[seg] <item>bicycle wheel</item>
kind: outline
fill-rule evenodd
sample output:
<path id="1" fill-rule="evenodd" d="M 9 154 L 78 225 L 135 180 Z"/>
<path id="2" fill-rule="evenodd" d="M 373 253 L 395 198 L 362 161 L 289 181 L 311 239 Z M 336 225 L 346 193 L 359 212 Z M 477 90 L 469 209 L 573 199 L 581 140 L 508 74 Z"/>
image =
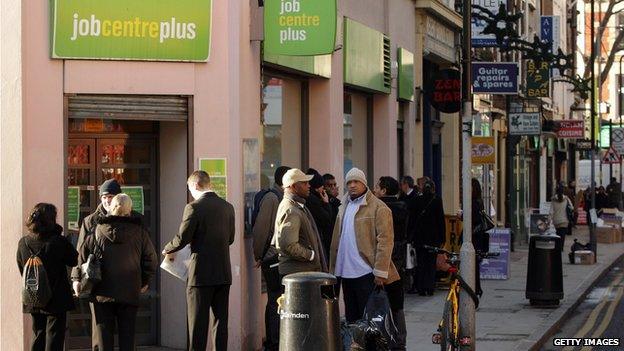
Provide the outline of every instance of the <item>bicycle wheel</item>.
<path id="1" fill-rule="evenodd" d="M 454 335 L 453 330 L 456 330 L 455 321 L 452 302 L 448 299 L 445 303 L 443 314 L 443 318 L 441 327 L 441 331 L 442 339 L 440 344 L 441 346 L 441 351 L 452 351 L 456 350 L 456 335 Z"/>

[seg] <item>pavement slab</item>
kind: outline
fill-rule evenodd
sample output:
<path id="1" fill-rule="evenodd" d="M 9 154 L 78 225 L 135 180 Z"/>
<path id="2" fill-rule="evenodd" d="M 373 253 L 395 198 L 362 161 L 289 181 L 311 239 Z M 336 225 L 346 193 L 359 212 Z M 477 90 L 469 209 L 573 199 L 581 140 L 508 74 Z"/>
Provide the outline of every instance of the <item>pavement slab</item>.
<path id="1" fill-rule="evenodd" d="M 506 280 L 481 280 L 484 294 L 476 316 L 477 327 L 476 334 L 476 350 L 523 350 L 537 350 L 569 315 L 572 311 L 590 291 L 592 286 L 624 253 L 624 243 L 608 244 L 598 244 L 598 263 L 591 265 L 574 265 L 569 263 L 567 255 L 574 238 L 584 243 L 590 241 L 587 226 L 580 226 L 573 230 L 573 235 L 566 239 L 566 246 L 562 254 L 563 268 L 564 298 L 557 307 L 533 307 L 525 297 L 525 293 L 528 259 L 528 247 L 518 247 L 510 256 L 510 278 Z M 424 297 L 413 295 L 406 295 L 405 310 L 408 334 L 408 350 L 429 351 L 440 350 L 439 346 L 431 343 L 431 334 L 435 332 L 442 314 L 446 290 L 438 289 L 433 297 Z"/>

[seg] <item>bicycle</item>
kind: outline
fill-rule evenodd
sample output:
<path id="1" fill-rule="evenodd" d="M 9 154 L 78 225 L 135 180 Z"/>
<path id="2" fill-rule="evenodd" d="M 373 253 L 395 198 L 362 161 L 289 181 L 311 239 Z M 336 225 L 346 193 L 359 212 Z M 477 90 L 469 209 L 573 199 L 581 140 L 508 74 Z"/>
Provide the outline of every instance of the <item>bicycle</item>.
<path id="1" fill-rule="evenodd" d="M 459 263 L 460 265 L 459 253 L 450 252 L 441 248 L 433 247 L 425 245 L 425 249 L 437 254 L 441 253 L 447 255 L 447 262 L 450 266 L 448 270 L 450 274 L 450 286 L 444 307 L 442 319 L 439 324 L 437 332 L 432 335 L 432 343 L 441 345 L 441 351 L 459 351 L 462 346 L 470 346 L 472 343 L 470 336 L 459 336 L 460 329 L 458 312 L 460 288 L 468 293 L 477 308 L 479 304 L 479 297 L 465 281 L 459 273 Z M 477 252 L 478 258 L 489 258 L 499 256 L 499 253 Z"/>

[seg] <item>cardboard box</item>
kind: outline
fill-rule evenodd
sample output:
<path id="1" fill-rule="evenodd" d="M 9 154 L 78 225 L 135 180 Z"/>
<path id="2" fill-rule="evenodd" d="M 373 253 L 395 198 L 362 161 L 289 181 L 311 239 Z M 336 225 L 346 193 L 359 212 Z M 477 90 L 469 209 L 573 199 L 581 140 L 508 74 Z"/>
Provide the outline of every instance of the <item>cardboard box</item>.
<path id="1" fill-rule="evenodd" d="M 597 243 L 601 243 L 608 244 L 616 243 L 621 241 L 622 233 L 622 229 L 619 227 L 606 226 L 604 227 L 596 227 L 596 237 Z"/>
<path id="2" fill-rule="evenodd" d="M 595 257 L 593 252 L 588 250 L 580 250 L 574 252 L 574 264 L 588 265 L 596 263 L 595 262 Z"/>

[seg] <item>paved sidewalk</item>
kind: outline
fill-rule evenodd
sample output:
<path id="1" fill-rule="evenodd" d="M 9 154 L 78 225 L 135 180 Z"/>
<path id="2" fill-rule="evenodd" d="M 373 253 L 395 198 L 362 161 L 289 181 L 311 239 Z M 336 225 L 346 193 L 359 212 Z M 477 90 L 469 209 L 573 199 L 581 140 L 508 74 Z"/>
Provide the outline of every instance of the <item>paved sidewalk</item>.
<path id="1" fill-rule="evenodd" d="M 525 296 L 526 275 L 528 256 L 528 247 L 522 247 L 511 253 L 510 272 L 510 279 L 505 281 L 481 280 L 484 293 L 477 316 L 476 350 L 482 351 L 497 350 L 525 350 L 539 349 L 539 343 L 543 343 L 567 317 L 589 291 L 591 287 L 614 262 L 624 254 L 624 243 L 610 244 L 598 244 L 598 263 L 594 265 L 569 265 L 567 254 L 574 237 L 585 243 L 589 241 L 587 226 L 580 226 L 571 237 L 567 237 L 562 257 L 563 263 L 564 298 L 557 308 L 539 308 L 530 306 Z M 438 290 L 433 297 L 423 297 L 416 295 L 406 295 L 405 307 L 408 333 L 408 350 L 413 351 L 439 350 L 439 346 L 431 344 L 431 335 L 436 329 L 442 313 L 446 290 Z"/>

